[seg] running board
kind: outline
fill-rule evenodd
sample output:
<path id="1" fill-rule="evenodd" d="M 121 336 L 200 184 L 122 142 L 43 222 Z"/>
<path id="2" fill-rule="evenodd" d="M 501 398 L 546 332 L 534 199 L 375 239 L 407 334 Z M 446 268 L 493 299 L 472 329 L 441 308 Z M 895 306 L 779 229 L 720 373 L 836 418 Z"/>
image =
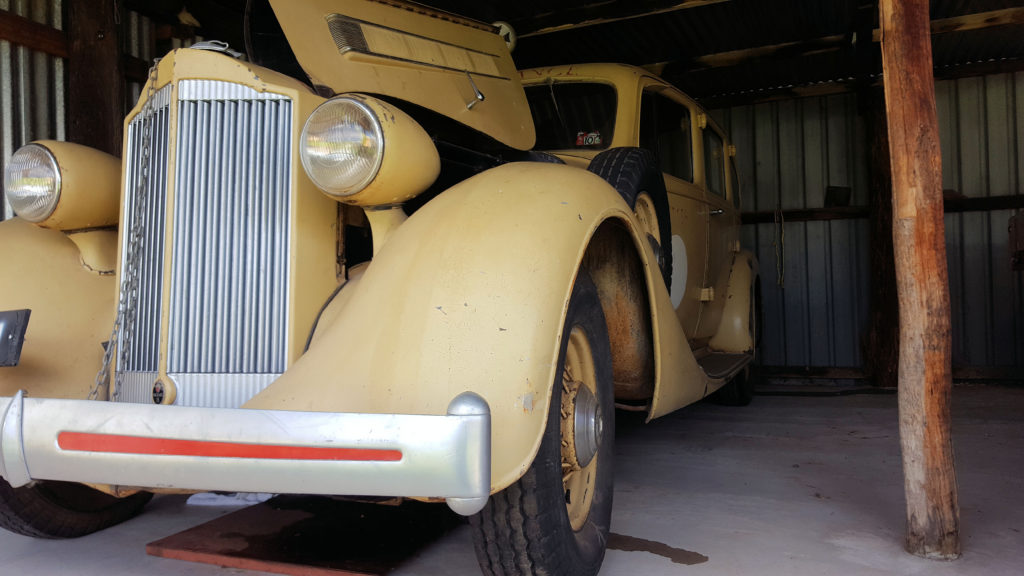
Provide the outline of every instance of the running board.
<path id="1" fill-rule="evenodd" d="M 750 354 L 739 354 L 717 353 L 712 352 L 697 358 L 697 362 L 709 378 L 714 379 L 727 379 L 732 377 L 744 368 L 754 357 Z"/>

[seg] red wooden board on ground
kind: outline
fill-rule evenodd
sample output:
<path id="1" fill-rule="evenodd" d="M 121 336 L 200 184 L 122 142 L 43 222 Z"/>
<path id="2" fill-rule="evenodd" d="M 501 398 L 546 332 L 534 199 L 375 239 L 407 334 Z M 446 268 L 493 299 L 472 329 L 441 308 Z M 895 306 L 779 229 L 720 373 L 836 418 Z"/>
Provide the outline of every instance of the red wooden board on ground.
<path id="1" fill-rule="evenodd" d="M 330 498 L 309 496 L 278 496 L 266 502 L 237 511 L 146 545 L 147 553 L 154 556 L 297 576 L 374 576 L 388 573 L 463 521 L 442 504 L 405 503 L 395 506 L 339 501 Z"/>

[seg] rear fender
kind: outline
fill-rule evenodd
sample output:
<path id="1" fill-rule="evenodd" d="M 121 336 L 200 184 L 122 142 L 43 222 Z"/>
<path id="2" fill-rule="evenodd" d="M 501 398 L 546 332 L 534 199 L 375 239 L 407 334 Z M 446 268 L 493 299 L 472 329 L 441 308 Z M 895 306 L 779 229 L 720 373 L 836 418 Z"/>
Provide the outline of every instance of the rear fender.
<path id="1" fill-rule="evenodd" d="M 492 491 L 506 488 L 528 469 L 537 451 L 546 421 L 564 317 L 576 272 L 594 234 L 604 221 L 617 220 L 628 226 L 636 247 L 641 245 L 630 211 L 614 188 L 592 173 L 567 166 L 543 163 L 520 163 L 501 166 L 458 184 L 424 206 L 392 233 L 364 274 L 344 287 L 337 302 L 327 308 L 308 350 L 284 375 L 244 406 L 250 408 L 350 412 L 444 414 L 449 400 L 467 390 L 481 394 L 491 407 L 492 420 Z M 645 250 L 638 249 L 649 286 L 660 287 L 660 294 L 649 290 L 650 299 L 672 314 L 665 283 L 650 281 L 658 273 Z M 688 354 L 678 321 L 667 325 L 676 332 Z"/>
<path id="2" fill-rule="evenodd" d="M 114 275 L 99 273 L 84 262 L 82 258 L 114 262 L 114 241 L 89 243 L 87 255 L 63 232 L 39 227 L 17 218 L 0 222 L 0 244 L 3 248 L 3 256 L 0 260 L 0 310 L 32 309 L 19 366 L 0 368 L 0 396 L 11 396 L 22 389 L 34 397 L 59 398 L 86 398 L 101 364 L 103 353 L 102 342 L 108 339 L 115 313 L 116 289 Z M 85 234 L 114 236 L 114 232 L 94 231 Z"/>
<path id="3" fill-rule="evenodd" d="M 753 284 L 758 276 L 758 263 L 754 254 L 748 251 L 742 251 L 734 255 L 730 274 L 726 301 L 721 322 L 716 333 L 709 342 L 709 347 L 716 351 L 730 353 L 750 353 L 755 346 L 750 333 L 750 308 L 753 304 L 752 300 Z"/>

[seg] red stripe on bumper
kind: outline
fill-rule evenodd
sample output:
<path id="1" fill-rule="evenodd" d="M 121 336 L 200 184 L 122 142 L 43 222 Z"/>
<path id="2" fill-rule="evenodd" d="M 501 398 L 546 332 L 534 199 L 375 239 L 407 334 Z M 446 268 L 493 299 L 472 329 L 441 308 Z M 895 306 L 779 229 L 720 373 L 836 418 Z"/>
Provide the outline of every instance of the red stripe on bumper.
<path id="1" fill-rule="evenodd" d="M 372 461 L 393 462 L 402 460 L 402 451 L 381 449 L 304 447 L 187 440 L 180 440 L 117 435 L 70 432 L 60 432 L 57 441 L 61 449 L 69 451 L 97 452 L 149 455 L 167 455 L 205 457 L 337 461 Z"/>

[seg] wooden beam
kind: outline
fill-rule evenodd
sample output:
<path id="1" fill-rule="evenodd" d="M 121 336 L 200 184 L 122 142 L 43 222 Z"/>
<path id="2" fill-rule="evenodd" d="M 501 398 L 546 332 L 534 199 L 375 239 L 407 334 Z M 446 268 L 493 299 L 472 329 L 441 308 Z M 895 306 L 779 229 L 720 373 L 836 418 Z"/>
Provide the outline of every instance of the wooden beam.
<path id="1" fill-rule="evenodd" d="M 856 43 L 857 37 L 848 35 L 830 35 L 814 39 L 793 41 L 701 55 L 685 60 L 652 63 L 643 66 L 657 74 L 669 66 L 689 72 L 712 68 L 728 67 L 775 58 L 794 58 L 822 52 L 838 50 Z M 978 30 L 1010 25 L 1024 25 L 1024 6 L 935 20 L 930 23 L 931 34 L 936 35 L 973 30 Z M 880 29 L 873 29 L 872 34 L 872 42 L 880 42 L 881 33 Z"/>
<path id="2" fill-rule="evenodd" d="M 142 59 L 125 54 L 122 58 L 124 73 L 127 80 L 144 83 L 148 80 L 150 65 L 151 64 Z"/>
<path id="3" fill-rule="evenodd" d="M 850 206 L 846 207 L 834 207 L 782 210 L 779 214 L 773 211 L 745 212 L 741 215 L 742 224 L 755 224 L 774 223 L 777 216 L 786 222 L 810 222 L 867 218 L 871 216 L 872 206 Z M 983 197 L 965 197 L 945 198 L 944 203 L 944 213 L 977 212 L 986 212 L 1002 210 L 1024 209 L 1024 194 Z"/>
<path id="4" fill-rule="evenodd" d="M 950 307 L 942 202 L 941 159 L 933 77 L 928 0 L 880 0 L 884 84 L 893 184 L 893 231 L 899 307 L 900 343 L 898 405 L 906 503 L 906 551 L 926 558 L 951 559 L 960 557 L 959 511 L 950 426 L 950 401 L 952 385 Z"/>
<path id="5" fill-rule="evenodd" d="M 759 370 L 762 377 L 776 379 L 837 380 L 867 380 L 872 378 L 867 371 L 860 367 L 794 366 L 761 366 Z M 1024 378 L 1019 367 L 1011 366 L 961 366 L 952 367 L 953 381 L 998 381 L 1024 383 Z M 891 389 L 888 387 L 883 387 L 876 381 L 871 383 L 873 387 Z"/>
<path id="6" fill-rule="evenodd" d="M 854 92 L 860 88 L 862 83 L 855 80 L 844 79 L 801 86 L 790 86 L 770 87 L 740 92 L 702 96 L 693 88 L 687 93 L 707 109 L 715 109 L 810 97 L 824 96 Z M 1000 74 L 1008 74 L 1024 72 L 1024 59 L 1008 59 L 997 61 L 975 62 L 933 69 L 935 81 Z M 881 86 L 880 76 L 871 79 L 867 86 Z M 663 73 L 649 68 L 657 76 Z M 673 81 L 674 76 L 666 76 L 666 80 Z M 673 83 L 681 84 L 681 80 Z"/>
<path id="7" fill-rule="evenodd" d="M 1024 373 L 1020 367 L 1012 366 L 953 366 L 953 377 L 954 381 L 971 380 L 1006 381 L 1020 383 L 1024 383 Z"/>
<path id="8" fill-rule="evenodd" d="M 812 97 L 817 97 L 848 93 L 857 90 L 857 81 L 848 79 L 835 81 L 816 83 L 803 86 L 788 86 L 772 87 L 735 93 L 714 95 L 702 97 L 692 89 L 687 91 L 685 85 L 680 87 L 695 99 L 706 109 L 712 110 L 722 108 Z M 674 77 L 670 75 L 664 78 L 675 84 L 682 84 L 686 76 L 681 76 L 679 81 L 673 82 Z M 653 73 L 661 75 L 658 71 Z M 696 80 L 691 77 L 691 82 Z"/>
<path id="9" fill-rule="evenodd" d="M 1024 195 L 1018 194 L 1010 195 L 983 197 L 949 197 L 944 199 L 944 211 L 948 213 L 1024 209 Z"/>
<path id="10" fill-rule="evenodd" d="M 935 35 L 974 30 L 978 30 L 1010 25 L 1024 25 L 1024 7 L 1013 7 L 1004 9 L 935 20 L 931 21 L 930 26 L 931 34 Z"/>
<path id="11" fill-rule="evenodd" d="M 796 40 L 788 42 L 746 48 L 723 52 L 700 55 L 684 60 L 656 62 L 643 65 L 642 67 L 658 75 L 667 68 L 678 70 L 683 73 L 692 72 L 714 68 L 730 67 L 772 58 L 794 58 L 811 54 L 838 50 L 853 42 L 853 38 L 845 35 L 832 35 L 808 40 Z"/>
<path id="12" fill-rule="evenodd" d="M 869 173 L 870 213 L 869 217 L 870 269 L 869 324 L 864 353 L 865 367 L 875 385 L 894 389 L 898 384 L 899 350 L 899 324 L 892 319 L 898 318 L 898 301 L 892 228 L 892 179 L 890 169 L 890 155 L 884 94 L 880 88 L 866 88 L 857 95 L 865 117 L 869 144 Z"/>
<path id="13" fill-rule="evenodd" d="M 855 219 L 865 218 L 869 216 L 870 210 L 865 206 L 851 206 L 847 207 L 837 207 L 784 210 L 778 213 L 773 211 L 751 212 L 741 213 L 742 224 L 757 224 L 774 223 L 777 217 L 786 222 L 801 222 Z"/>
<path id="14" fill-rule="evenodd" d="M 521 29 L 518 37 L 523 38 L 577 29 L 597 25 L 641 18 L 725 2 L 730 0 L 677 0 L 670 2 L 651 0 L 638 0 L 630 2 L 619 0 L 597 2 L 566 10 L 555 11 L 539 14 L 527 20 L 520 20 L 513 23 L 517 29 Z"/>
<path id="15" fill-rule="evenodd" d="M 57 57 L 68 58 L 68 44 L 64 32 L 11 13 L 7 11 L 0 11 L 0 39 Z"/>
<path id="16" fill-rule="evenodd" d="M 740 64 L 760 61 L 769 58 L 799 57 L 817 53 L 836 51 L 847 45 L 852 45 L 852 38 L 842 35 L 833 35 L 815 39 L 797 41 L 697 56 L 690 61 L 691 65 L 687 70 L 695 70 L 735 66 Z"/>
<path id="17" fill-rule="evenodd" d="M 119 38 L 119 27 L 115 21 L 119 0 L 67 0 L 65 4 L 67 14 L 69 53 L 67 70 L 68 76 L 68 140 L 93 147 L 115 155 L 120 155 L 125 92 L 123 68 Z"/>
<path id="18" fill-rule="evenodd" d="M 784 379 L 845 379 L 862 380 L 870 378 L 861 367 L 800 366 L 762 366 L 758 368 L 760 377 Z"/>

